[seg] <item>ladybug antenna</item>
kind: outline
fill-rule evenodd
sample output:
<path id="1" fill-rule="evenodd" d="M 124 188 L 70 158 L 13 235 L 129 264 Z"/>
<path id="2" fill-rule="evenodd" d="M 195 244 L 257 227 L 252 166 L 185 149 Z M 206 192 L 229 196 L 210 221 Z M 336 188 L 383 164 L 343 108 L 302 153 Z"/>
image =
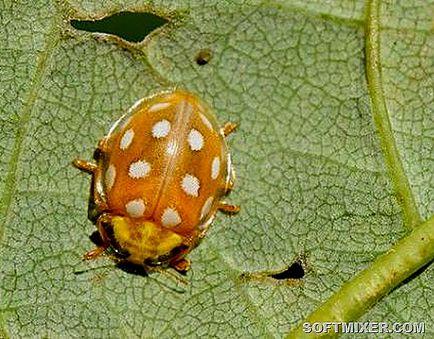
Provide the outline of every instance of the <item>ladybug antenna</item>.
<path id="1" fill-rule="evenodd" d="M 105 265 L 96 267 L 92 267 L 87 269 L 81 270 L 77 270 L 72 273 L 75 275 L 80 275 L 85 273 L 89 273 L 93 271 L 96 271 L 102 269 L 108 268 L 112 268 L 114 266 L 109 264 L 110 265 Z"/>
<path id="2" fill-rule="evenodd" d="M 161 273 L 167 277 L 185 286 L 189 286 L 190 283 L 178 274 L 168 270 L 158 267 L 152 268 L 152 272 Z M 167 284 L 159 279 L 150 275 L 147 273 L 142 275 L 149 279 L 153 279 L 157 284 L 175 292 L 182 294 L 186 292 L 186 288 L 176 288 Z M 79 275 L 96 271 L 103 269 L 110 269 L 119 268 L 119 265 L 112 265 L 108 264 L 110 265 L 105 265 L 86 269 L 82 270 L 77 270 L 72 273 L 75 275 Z M 132 273 L 132 274 L 141 275 L 141 274 Z M 125 272 L 130 273 L 126 269 Z"/>
<path id="3" fill-rule="evenodd" d="M 182 294 L 186 292 L 186 289 L 181 287 L 178 288 L 178 287 L 171 286 L 165 283 L 159 279 L 155 277 L 149 277 L 149 278 L 154 280 L 155 282 L 161 286 L 170 290 L 177 293 Z M 172 276 L 171 278 L 173 278 Z M 183 283 L 185 283 L 184 281 Z"/>
<path id="4" fill-rule="evenodd" d="M 190 284 L 186 279 L 182 277 L 180 273 L 176 272 L 173 271 L 166 268 L 158 267 L 153 267 L 151 272 L 157 272 L 162 274 L 171 279 L 176 281 L 178 283 L 186 287 L 191 285 Z M 184 289 L 182 293 L 186 293 Z M 156 279 L 155 279 L 156 281 L 158 280 Z"/>

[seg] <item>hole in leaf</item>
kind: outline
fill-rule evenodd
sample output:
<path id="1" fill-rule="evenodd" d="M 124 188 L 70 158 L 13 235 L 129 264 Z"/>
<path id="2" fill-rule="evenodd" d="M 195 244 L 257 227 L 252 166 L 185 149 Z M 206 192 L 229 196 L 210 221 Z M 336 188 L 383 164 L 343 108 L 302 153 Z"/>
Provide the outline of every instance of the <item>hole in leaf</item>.
<path id="1" fill-rule="evenodd" d="M 208 64 L 211 59 L 212 55 L 210 50 L 207 49 L 199 51 L 195 58 L 196 62 L 199 66 L 202 66 Z"/>
<path id="2" fill-rule="evenodd" d="M 155 29 L 160 27 L 167 23 L 167 20 L 163 18 L 150 13 L 121 12 L 99 20 L 71 20 L 71 24 L 75 29 L 91 32 L 106 33 L 115 35 L 130 42 L 140 42 Z"/>
<path id="3" fill-rule="evenodd" d="M 301 261 L 296 261 L 285 270 L 281 272 L 271 275 L 270 276 L 275 279 L 279 280 L 290 279 L 299 279 L 303 278 L 305 274 L 305 270 L 304 269 Z"/>

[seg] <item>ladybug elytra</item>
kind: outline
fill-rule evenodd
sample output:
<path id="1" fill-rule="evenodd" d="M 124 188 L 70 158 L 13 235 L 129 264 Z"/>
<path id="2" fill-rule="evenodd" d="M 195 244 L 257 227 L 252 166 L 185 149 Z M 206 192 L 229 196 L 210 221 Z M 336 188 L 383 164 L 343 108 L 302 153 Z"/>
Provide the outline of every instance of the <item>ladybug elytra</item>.
<path id="1" fill-rule="evenodd" d="M 185 91 L 175 90 L 139 100 L 130 110 L 115 123 L 107 136 L 100 141 L 94 153 L 96 164 L 82 160 L 76 160 L 72 163 L 79 169 L 92 175 L 88 217 L 96 226 L 102 240 L 101 245 L 85 254 L 84 259 L 94 259 L 110 248 L 119 260 L 143 266 L 149 270 L 160 267 L 171 267 L 182 273 L 190 268 L 190 262 L 184 257 L 196 246 L 205 235 L 218 210 L 236 214 L 240 208 L 221 201 L 222 197 L 228 194 L 233 187 L 234 173 L 225 139 L 237 126 L 231 122 L 220 128 L 212 112 L 194 95 Z"/>

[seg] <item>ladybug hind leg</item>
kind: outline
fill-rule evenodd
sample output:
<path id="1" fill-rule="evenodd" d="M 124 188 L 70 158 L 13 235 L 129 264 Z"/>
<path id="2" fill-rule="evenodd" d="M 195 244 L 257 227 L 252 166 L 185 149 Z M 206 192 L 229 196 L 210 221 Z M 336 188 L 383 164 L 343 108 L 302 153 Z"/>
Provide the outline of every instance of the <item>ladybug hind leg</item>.
<path id="1" fill-rule="evenodd" d="M 225 202 L 219 202 L 218 206 L 218 210 L 219 210 L 225 213 L 231 214 L 235 214 L 239 212 L 240 211 L 240 207 L 236 205 L 229 204 Z"/>

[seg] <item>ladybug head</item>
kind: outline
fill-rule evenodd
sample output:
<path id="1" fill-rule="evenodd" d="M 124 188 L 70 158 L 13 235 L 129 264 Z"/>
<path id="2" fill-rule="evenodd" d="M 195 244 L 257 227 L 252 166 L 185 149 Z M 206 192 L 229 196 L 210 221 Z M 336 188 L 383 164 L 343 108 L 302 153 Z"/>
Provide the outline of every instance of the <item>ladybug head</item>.
<path id="1" fill-rule="evenodd" d="M 181 247 L 184 239 L 182 236 L 168 229 L 162 227 L 151 221 L 139 221 L 129 217 L 118 216 L 114 216 L 108 223 L 103 225 L 105 231 L 110 241 L 110 246 L 114 251 L 116 256 L 138 265 L 143 265 L 149 262 L 161 262 L 160 258 L 171 257 L 171 253 L 176 252 L 176 249 Z"/>

